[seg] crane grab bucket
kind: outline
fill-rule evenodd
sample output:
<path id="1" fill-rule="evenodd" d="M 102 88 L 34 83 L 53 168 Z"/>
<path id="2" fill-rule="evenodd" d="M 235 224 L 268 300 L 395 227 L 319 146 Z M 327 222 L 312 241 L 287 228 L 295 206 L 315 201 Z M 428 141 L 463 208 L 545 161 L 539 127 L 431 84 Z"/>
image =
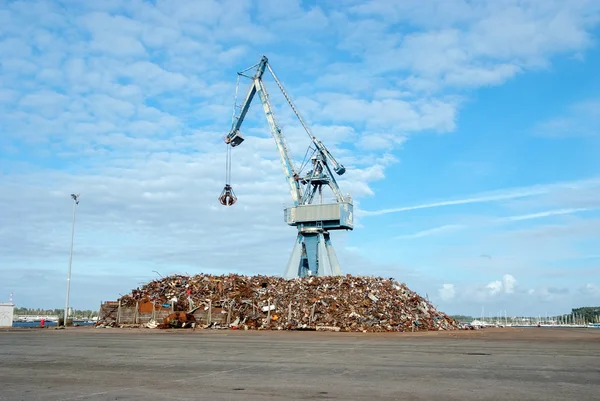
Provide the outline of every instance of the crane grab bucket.
<path id="1" fill-rule="evenodd" d="M 231 185 L 227 184 L 224 188 L 219 198 L 220 203 L 225 206 L 230 206 L 234 204 L 237 200 L 237 198 L 234 193 L 232 188 Z"/>

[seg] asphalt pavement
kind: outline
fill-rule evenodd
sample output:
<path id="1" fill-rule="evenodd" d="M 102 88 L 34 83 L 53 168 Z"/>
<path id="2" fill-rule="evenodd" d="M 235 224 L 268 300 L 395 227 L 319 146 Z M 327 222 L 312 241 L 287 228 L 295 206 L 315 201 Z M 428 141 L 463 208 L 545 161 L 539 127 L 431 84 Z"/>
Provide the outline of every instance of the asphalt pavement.
<path id="1" fill-rule="evenodd" d="M 600 400 L 600 330 L 583 329 L 579 335 L 555 333 L 538 338 L 523 330 L 495 335 L 488 333 L 375 334 L 299 332 L 178 331 L 74 328 L 65 330 L 37 329 L 0 332 L 0 400 L 341 400 Z"/>

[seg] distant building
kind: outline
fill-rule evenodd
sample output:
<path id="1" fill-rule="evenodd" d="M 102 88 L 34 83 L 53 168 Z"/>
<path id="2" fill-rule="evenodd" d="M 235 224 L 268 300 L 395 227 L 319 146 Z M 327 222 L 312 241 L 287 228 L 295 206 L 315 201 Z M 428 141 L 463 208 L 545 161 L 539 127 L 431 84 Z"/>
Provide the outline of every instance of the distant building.
<path id="1" fill-rule="evenodd" d="M 12 327 L 13 322 L 14 310 L 14 305 L 11 303 L 0 303 L 0 327 Z"/>

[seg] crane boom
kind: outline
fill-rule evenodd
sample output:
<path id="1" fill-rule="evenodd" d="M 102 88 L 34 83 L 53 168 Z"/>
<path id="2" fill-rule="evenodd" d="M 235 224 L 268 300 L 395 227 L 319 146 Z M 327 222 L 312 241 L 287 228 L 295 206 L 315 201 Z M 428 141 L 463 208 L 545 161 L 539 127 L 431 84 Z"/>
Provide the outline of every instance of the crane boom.
<path id="1" fill-rule="evenodd" d="M 275 141 L 281 161 L 285 177 L 288 182 L 294 206 L 298 205 L 303 197 L 298 175 L 295 170 L 285 139 L 276 121 L 269 99 L 268 93 L 262 80 L 262 76 L 267 65 L 267 59 L 264 55 L 259 64 L 252 83 L 242 106 L 239 116 L 235 118 L 232 128 L 224 141 L 233 147 L 239 145 L 243 140 L 240 129 L 252 101 L 257 92 L 260 99 L 268 122 L 271 133 Z"/>
<path id="2" fill-rule="evenodd" d="M 268 94 L 262 80 L 255 80 L 255 84 L 268 122 L 270 127 L 271 132 L 274 137 L 283 168 L 285 177 L 289 184 L 292 198 L 294 206 L 297 206 L 302 198 L 302 190 L 300 186 L 298 174 L 295 171 L 292 160 L 290 157 L 286 142 L 281 130 L 277 124 L 268 98 Z"/>
<path id="3" fill-rule="evenodd" d="M 256 72 L 253 78 L 253 82 L 249 89 L 244 102 L 241 107 L 240 114 L 234 118 L 231 130 L 225 139 L 226 143 L 234 147 L 242 143 L 244 139 L 240 131 L 241 126 L 250 107 L 252 101 L 257 91 L 256 80 L 261 78 L 264 72 L 266 65 L 266 60 L 263 59 L 259 64 Z"/>

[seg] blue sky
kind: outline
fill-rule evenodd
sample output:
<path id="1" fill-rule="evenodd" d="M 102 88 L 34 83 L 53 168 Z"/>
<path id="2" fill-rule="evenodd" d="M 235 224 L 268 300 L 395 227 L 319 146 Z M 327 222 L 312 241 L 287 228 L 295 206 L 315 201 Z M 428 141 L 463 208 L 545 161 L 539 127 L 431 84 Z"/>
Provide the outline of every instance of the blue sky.
<path id="1" fill-rule="evenodd" d="M 233 152 L 232 184 L 240 201 L 232 208 L 223 208 L 216 200 L 224 184 L 225 146 L 222 141 L 230 126 L 237 71 L 253 65 L 265 54 L 314 132 L 349 170 L 338 183 L 355 199 L 356 227 L 353 232 L 333 234 L 333 242 L 345 273 L 396 277 L 449 313 L 485 314 L 559 314 L 573 307 L 600 303 L 600 4 L 596 1 L 441 0 L 437 1 L 232 1 L 85 1 L 1 2 L 0 7 L 0 252 L 0 300 L 12 293 L 18 306 L 63 307 L 66 281 L 72 204 L 69 194 L 82 193 L 77 216 L 71 299 L 75 308 L 96 308 L 102 300 L 111 300 L 160 274 L 199 273 L 282 274 L 296 233 L 283 222 L 282 205 L 291 203 L 274 144 L 260 107 L 254 105 L 243 128 L 247 140 Z M 271 99 L 293 155 L 300 162 L 309 143 L 272 81 L 266 80 Z"/>

